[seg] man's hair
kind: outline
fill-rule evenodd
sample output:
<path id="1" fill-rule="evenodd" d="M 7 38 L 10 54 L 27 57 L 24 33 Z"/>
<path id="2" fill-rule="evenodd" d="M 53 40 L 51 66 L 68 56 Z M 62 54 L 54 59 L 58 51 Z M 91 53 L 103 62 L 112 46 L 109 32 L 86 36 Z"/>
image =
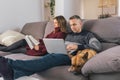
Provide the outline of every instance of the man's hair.
<path id="1" fill-rule="evenodd" d="M 81 20 L 81 19 L 78 15 L 74 15 L 70 17 L 69 20 L 73 19 L 77 19 Z"/>

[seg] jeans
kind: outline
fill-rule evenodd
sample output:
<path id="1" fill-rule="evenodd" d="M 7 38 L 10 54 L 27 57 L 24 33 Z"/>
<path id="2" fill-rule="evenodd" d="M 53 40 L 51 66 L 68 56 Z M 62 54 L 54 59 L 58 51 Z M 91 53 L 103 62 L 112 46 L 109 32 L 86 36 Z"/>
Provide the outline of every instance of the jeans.
<path id="1" fill-rule="evenodd" d="M 63 54 L 56 54 L 52 53 L 54 54 L 48 54 L 44 56 L 39 58 L 39 59 L 28 60 L 22 61 L 24 60 L 13 60 L 9 59 L 8 62 L 13 69 L 14 73 L 14 79 L 18 78 L 22 76 L 28 76 L 33 74 L 34 73 L 43 71 L 49 69 L 53 67 L 65 65 L 70 65 L 71 62 L 69 57 L 67 55 Z"/>

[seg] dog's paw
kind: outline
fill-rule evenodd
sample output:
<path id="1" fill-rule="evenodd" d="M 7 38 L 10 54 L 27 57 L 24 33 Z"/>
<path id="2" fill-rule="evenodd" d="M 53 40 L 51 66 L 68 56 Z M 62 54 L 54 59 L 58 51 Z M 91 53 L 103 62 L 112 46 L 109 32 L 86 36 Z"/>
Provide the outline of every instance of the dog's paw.
<path id="1" fill-rule="evenodd" d="M 71 68 L 68 68 L 68 71 L 71 72 Z"/>

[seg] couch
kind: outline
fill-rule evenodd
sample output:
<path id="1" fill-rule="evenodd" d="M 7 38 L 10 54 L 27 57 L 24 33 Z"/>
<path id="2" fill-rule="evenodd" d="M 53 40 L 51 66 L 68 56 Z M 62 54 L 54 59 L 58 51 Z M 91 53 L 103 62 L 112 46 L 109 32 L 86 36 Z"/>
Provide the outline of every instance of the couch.
<path id="1" fill-rule="evenodd" d="M 88 30 L 94 33 L 99 40 L 101 41 L 102 45 L 102 51 L 99 53 L 94 57 L 88 61 L 86 62 L 81 71 L 82 71 L 82 74 L 76 75 L 67 71 L 67 69 L 71 66 L 61 66 L 55 67 L 45 71 L 38 73 L 36 73 L 30 76 L 40 79 L 38 80 L 119 80 L 120 78 L 120 51 L 119 53 L 120 48 L 119 43 L 120 45 L 120 17 L 109 17 L 111 18 L 99 19 L 89 20 L 85 20 L 83 21 L 83 25 L 84 29 Z M 42 38 L 46 36 L 46 35 L 52 31 L 53 27 L 53 22 L 49 21 L 50 22 L 44 21 L 40 21 L 42 22 L 36 22 L 26 23 L 23 27 L 21 31 L 21 33 L 25 34 L 32 35 L 36 38 Z M 29 56 L 25 54 L 21 53 L 12 54 L 8 52 L 2 52 L 1 50 L 0 55 L 3 56 L 4 56 L 8 58 L 14 59 L 27 60 L 32 59 L 39 58 L 39 56 Z M 70 32 L 69 26 L 68 29 Z"/>

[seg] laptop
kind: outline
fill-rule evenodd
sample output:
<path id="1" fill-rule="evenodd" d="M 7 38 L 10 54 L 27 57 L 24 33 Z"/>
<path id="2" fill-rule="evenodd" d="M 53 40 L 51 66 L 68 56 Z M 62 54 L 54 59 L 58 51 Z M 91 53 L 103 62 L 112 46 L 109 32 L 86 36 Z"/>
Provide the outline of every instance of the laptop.
<path id="1" fill-rule="evenodd" d="M 43 41 L 46 47 L 48 53 L 54 53 L 67 54 L 66 46 L 64 40 L 63 39 L 59 39 L 47 38 L 43 38 Z"/>

